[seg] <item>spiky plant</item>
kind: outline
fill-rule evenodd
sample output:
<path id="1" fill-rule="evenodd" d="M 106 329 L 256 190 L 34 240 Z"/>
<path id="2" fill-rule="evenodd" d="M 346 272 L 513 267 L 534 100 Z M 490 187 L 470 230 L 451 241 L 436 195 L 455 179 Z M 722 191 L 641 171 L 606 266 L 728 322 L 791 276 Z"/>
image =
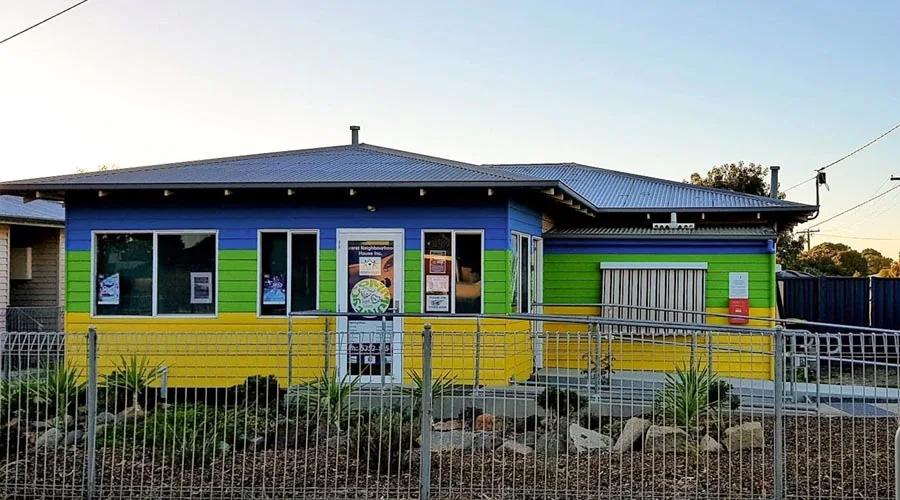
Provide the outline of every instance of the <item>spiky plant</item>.
<path id="1" fill-rule="evenodd" d="M 404 395 L 410 397 L 410 409 L 409 413 L 414 417 L 418 416 L 421 410 L 424 392 L 425 384 L 423 377 L 417 372 L 410 370 L 408 373 L 413 383 L 412 387 L 406 387 L 402 390 Z M 431 397 L 432 401 L 441 399 L 445 395 L 450 393 L 456 386 L 456 376 L 451 376 L 449 372 L 445 372 L 436 377 L 432 378 L 431 385 Z"/>
<path id="2" fill-rule="evenodd" d="M 300 386 L 296 389 L 298 409 L 308 416 L 322 419 L 340 428 L 348 421 L 351 414 L 350 398 L 355 391 L 359 383 L 359 377 L 350 377 L 346 375 L 340 377 L 327 371 L 323 371 L 322 375 L 316 379 Z"/>
<path id="3" fill-rule="evenodd" d="M 138 358 L 135 354 L 128 358 L 120 357 L 120 362 L 115 365 L 114 371 L 104 376 L 104 384 L 107 388 L 123 390 L 132 399 L 132 403 L 135 408 L 140 408 L 139 399 L 149 386 L 160 378 L 164 370 L 162 364 L 153 364 L 145 357 Z"/>
<path id="4" fill-rule="evenodd" d="M 696 428 L 707 424 L 711 411 L 726 403 L 725 398 L 718 397 L 726 383 L 706 367 L 700 367 L 697 363 L 687 367 L 677 367 L 675 372 L 666 374 L 665 385 L 657 397 L 655 404 L 655 413 L 667 423 L 685 428 Z"/>

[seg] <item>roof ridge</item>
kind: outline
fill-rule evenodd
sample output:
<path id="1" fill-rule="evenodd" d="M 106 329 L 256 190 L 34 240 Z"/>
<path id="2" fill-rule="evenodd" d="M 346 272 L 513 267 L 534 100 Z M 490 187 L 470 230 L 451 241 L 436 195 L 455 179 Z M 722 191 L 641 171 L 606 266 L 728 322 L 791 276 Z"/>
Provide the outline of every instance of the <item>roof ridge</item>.
<path id="1" fill-rule="evenodd" d="M 688 182 L 674 180 L 656 177 L 589 165 L 573 162 L 566 162 L 564 163 L 548 163 L 510 164 L 497 164 L 491 166 L 504 167 L 523 167 L 527 168 L 545 166 L 568 166 L 583 169 L 598 170 L 621 176 L 635 178 L 655 182 L 669 184 L 694 190 L 709 192 L 716 192 L 727 195 L 731 195 L 761 201 L 772 201 L 800 206 L 805 204 L 784 199 L 777 199 L 762 195 L 757 195 L 735 191 L 729 189 L 695 185 Z"/>
<path id="2" fill-rule="evenodd" d="M 81 172 L 76 173 L 16 180 L 17 184 L 37 180 L 45 181 L 61 179 L 84 178 L 107 175 L 122 172 L 141 172 L 186 167 L 200 164 L 223 163 L 229 161 L 252 159 L 299 154 L 313 153 L 355 147 L 350 145 L 337 145 L 312 148 L 276 151 L 272 152 L 228 156 L 151 165 L 145 165 L 112 169 L 113 170 Z"/>
<path id="3" fill-rule="evenodd" d="M 531 176 L 512 177 L 508 171 L 505 175 L 501 175 L 482 166 L 470 163 L 439 157 L 417 153 L 366 143 L 362 143 L 358 146 L 371 150 L 403 157 L 422 160 L 447 166 L 464 169 L 471 172 L 494 176 L 507 180 L 542 180 Z"/>

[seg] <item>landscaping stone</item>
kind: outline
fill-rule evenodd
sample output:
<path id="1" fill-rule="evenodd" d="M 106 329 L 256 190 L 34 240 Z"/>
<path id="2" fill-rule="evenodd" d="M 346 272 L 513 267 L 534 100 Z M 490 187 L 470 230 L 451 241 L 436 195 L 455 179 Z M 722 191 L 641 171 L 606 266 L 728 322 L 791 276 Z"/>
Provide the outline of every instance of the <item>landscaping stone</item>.
<path id="1" fill-rule="evenodd" d="M 492 415 L 487 413 L 476 416 L 474 423 L 474 431 L 493 431 L 495 426 L 495 417 Z"/>
<path id="2" fill-rule="evenodd" d="M 66 429 L 71 427 L 74 425 L 75 421 L 73 417 L 69 415 L 65 415 L 61 417 L 56 417 L 52 419 L 47 422 L 50 426 L 55 427 L 61 429 Z"/>
<path id="3" fill-rule="evenodd" d="M 651 425 L 651 422 L 645 419 L 637 417 L 632 417 L 624 425 L 618 438 L 612 448 L 612 451 L 619 452 L 631 451 L 643 439 L 644 435 Z"/>
<path id="4" fill-rule="evenodd" d="M 97 414 L 95 421 L 97 425 L 110 424 L 114 424 L 116 420 L 116 416 L 109 412 L 104 411 Z"/>
<path id="5" fill-rule="evenodd" d="M 84 430 L 77 429 L 68 432 L 65 436 L 63 443 L 64 446 L 69 446 L 77 444 L 81 442 L 85 434 Z"/>
<path id="6" fill-rule="evenodd" d="M 516 436 L 514 440 L 518 443 L 534 448 L 538 439 L 539 435 L 537 432 L 526 432 Z"/>
<path id="7" fill-rule="evenodd" d="M 568 443 L 565 436 L 551 431 L 537 437 L 533 448 L 537 454 L 545 455 L 549 457 L 553 457 L 568 452 Z"/>
<path id="8" fill-rule="evenodd" d="M 760 422 L 747 422 L 742 424 L 730 427 L 725 430 L 725 438 L 724 445 L 730 451 L 737 451 L 745 449 L 763 448 L 765 445 L 765 438 L 762 426 Z"/>
<path id="9" fill-rule="evenodd" d="M 464 428 L 464 425 L 462 421 L 453 419 L 455 420 L 449 420 L 443 421 L 433 422 L 432 427 L 433 430 L 441 432 L 456 430 L 460 430 Z"/>
<path id="10" fill-rule="evenodd" d="M 527 445 L 518 442 L 514 440 L 505 440 L 498 449 L 501 451 L 506 451 L 517 454 L 522 455 L 528 455 L 534 452 L 533 448 Z"/>
<path id="11" fill-rule="evenodd" d="M 491 451 L 499 447 L 504 442 L 503 438 L 499 433 L 491 432 L 479 432 L 474 433 L 473 443 L 472 448 L 479 451 Z"/>
<path id="12" fill-rule="evenodd" d="M 699 452 L 712 453 L 718 453 L 724 451 L 724 447 L 719 443 L 710 435 L 706 434 L 701 439 L 698 445 Z"/>
<path id="13" fill-rule="evenodd" d="M 134 407 L 128 407 L 123 410 L 116 415 L 116 422 L 127 422 L 144 418 L 146 416 L 146 412 L 140 408 Z"/>
<path id="14" fill-rule="evenodd" d="M 53 426 L 50 424 L 50 420 L 45 421 L 33 421 L 29 422 L 29 427 L 37 431 L 43 431 Z"/>
<path id="15" fill-rule="evenodd" d="M 577 452 L 600 449 L 604 450 L 608 449 L 612 446 L 613 442 L 611 438 L 600 433 L 583 427 L 575 423 L 571 423 L 568 428 L 568 435 Z"/>
<path id="16" fill-rule="evenodd" d="M 475 437 L 475 433 L 470 431 L 456 430 L 444 432 L 432 432 L 431 437 L 431 448 L 433 452 L 447 451 L 465 449 L 469 449 L 473 447 Z"/>
<path id="17" fill-rule="evenodd" d="M 35 447 L 54 447 L 59 444 L 60 441 L 64 439 L 65 435 L 63 432 L 55 428 L 49 428 L 35 440 Z"/>
<path id="18" fill-rule="evenodd" d="M 648 429 L 644 437 L 643 446 L 643 451 L 662 452 L 682 452 L 694 449 L 696 445 L 690 441 L 688 434 L 683 429 L 675 427 L 651 425 Z"/>

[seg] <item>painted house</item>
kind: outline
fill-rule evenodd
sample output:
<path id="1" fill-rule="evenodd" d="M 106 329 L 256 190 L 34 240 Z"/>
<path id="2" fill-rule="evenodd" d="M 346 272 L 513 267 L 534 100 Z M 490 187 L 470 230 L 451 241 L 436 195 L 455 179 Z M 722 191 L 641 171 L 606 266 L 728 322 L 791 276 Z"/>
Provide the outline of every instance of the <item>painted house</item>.
<path id="1" fill-rule="evenodd" d="M 435 369 L 454 372 L 461 382 L 501 385 L 531 377 L 539 368 L 583 368 L 594 345 L 571 332 L 585 330 L 577 325 L 540 324 L 508 317 L 475 319 L 473 315 L 543 312 L 620 315 L 648 314 L 640 306 L 683 310 L 653 318 L 669 321 L 704 321 L 698 313 L 728 311 L 730 286 L 742 285 L 751 315 L 774 315 L 775 229 L 795 224 L 815 212 L 815 207 L 772 198 L 746 195 L 574 164 L 478 165 L 359 143 L 357 127 L 352 127 L 351 144 L 6 182 L 0 191 L 34 197 L 64 199 L 66 206 L 66 331 L 78 335 L 95 325 L 108 358 L 137 351 L 168 365 L 170 385 L 225 385 L 257 373 L 273 373 L 292 382 L 313 376 L 326 367 L 371 378 L 400 380 L 419 367 L 421 328 L 429 320 L 437 331 Z M 614 355 L 617 369 L 665 369 L 684 355 L 677 348 L 623 349 Z M 735 375 L 765 377 L 771 372 L 764 355 L 758 363 L 724 363 L 716 369 Z M 435 314 L 440 318 L 383 318 L 389 311 Z M 348 319 L 322 315 L 322 311 L 360 313 Z M 320 315 L 289 318 L 289 312 L 320 311 Z M 637 308 L 602 309 L 600 303 L 626 304 Z M 723 335 L 714 342 L 746 342 Z M 549 333 L 533 336 L 536 326 Z"/>
<path id="2" fill-rule="evenodd" d="M 27 203 L 21 197 L 5 195 L 0 197 L 0 331 L 58 331 L 62 326 L 62 312 L 64 288 L 64 209 L 61 203 L 55 201 L 37 200 Z"/>

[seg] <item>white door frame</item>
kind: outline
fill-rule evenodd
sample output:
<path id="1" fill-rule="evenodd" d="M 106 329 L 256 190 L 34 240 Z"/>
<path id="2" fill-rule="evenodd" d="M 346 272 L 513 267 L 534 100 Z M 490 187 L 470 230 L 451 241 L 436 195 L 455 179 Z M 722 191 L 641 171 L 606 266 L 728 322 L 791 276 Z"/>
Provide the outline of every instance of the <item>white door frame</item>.
<path id="1" fill-rule="evenodd" d="M 530 248 L 532 252 L 531 261 L 533 268 L 534 281 L 533 302 L 539 304 L 543 304 L 543 262 L 544 250 L 543 245 L 544 241 L 542 237 L 536 236 L 531 237 L 532 244 Z M 544 326 L 542 321 L 534 321 L 534 369 L 543 369 L 544 357 L 544 344 L 542 335 Z M 543 314 L 543 305 L 535 305 L 531 313 L 538 314 Z"/>
<path id="2" fill-rule="evenodd" d="M 405 235 L 403 228 L 338 228 L 336 232 L 337 262 L 337 312 L 348 312 L 347 268 L 347 242 L 351 240 L 394 240 L 394 280 L 393 287 L 394 303 L 393 307 L 396 312 L 403 312 L 403 306 L 405 249 L 404 251 Z M 386 326 L 393 334 L 391 340 L 391 376 L 360 376 L 360 383 L 375 383 L 379 382 L 398 383 L 402 381 L 403 369 L 402 363 L 403 355 L 403 318 L 395 317 L 392 321 L 388 321 Z M 347 358 L 349 333 L 348 332 L 348 317 L 340 316 L 337 322 L 337 347 L 336 351 L 338 372 L 339 377 L 348 373 Z"/>

